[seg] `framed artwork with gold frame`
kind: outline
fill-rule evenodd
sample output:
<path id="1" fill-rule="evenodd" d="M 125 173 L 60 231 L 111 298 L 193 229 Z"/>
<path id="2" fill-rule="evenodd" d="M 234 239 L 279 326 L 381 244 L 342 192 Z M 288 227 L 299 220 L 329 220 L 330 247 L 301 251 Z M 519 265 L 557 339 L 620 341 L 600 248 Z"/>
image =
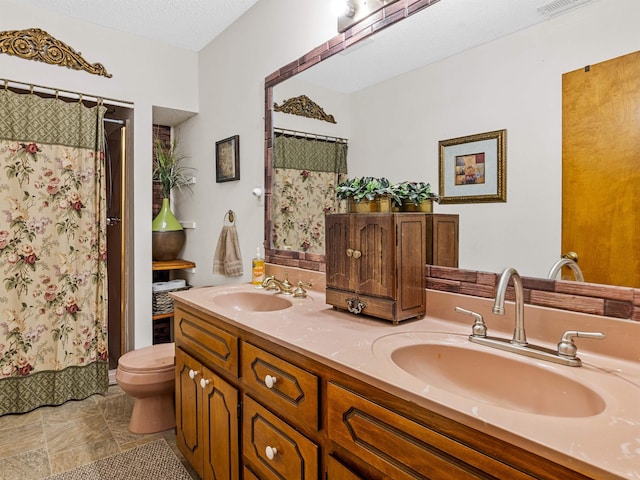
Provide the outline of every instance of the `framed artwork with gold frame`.
<path id="1" fill-rule="evenodd" d="M 439 184 L 440 204 L 455 203 L 506 202 L 506 129 L 439 141 Z"/>

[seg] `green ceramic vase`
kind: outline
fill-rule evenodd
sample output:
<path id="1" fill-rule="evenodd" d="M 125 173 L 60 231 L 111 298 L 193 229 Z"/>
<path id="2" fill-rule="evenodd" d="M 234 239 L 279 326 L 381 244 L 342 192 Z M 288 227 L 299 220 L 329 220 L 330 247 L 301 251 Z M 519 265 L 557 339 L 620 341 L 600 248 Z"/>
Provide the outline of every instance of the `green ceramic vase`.
<path id="1" fill-rule="evenodd" d="M 161 209 L 152 222 L 152 257 L 154 261 L 169 261 L 177 259 L 184 245 L 186 238 L 184 230 L 181 224 L 173 214 L 170 207 L 169 199 L 164 197 Z"/>

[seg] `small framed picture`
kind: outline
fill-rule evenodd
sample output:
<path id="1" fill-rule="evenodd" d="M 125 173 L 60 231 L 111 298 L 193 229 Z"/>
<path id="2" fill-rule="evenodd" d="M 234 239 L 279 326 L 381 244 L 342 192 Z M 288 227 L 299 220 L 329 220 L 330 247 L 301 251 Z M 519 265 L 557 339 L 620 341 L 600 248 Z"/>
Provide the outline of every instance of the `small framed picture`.
<path id="1" fill-rule="evenodd" d="M 440 141 L 439 145 L 440 153 L 439 157 L 440 203 L 506 202 L 506 130 L 490 132 Z"/>
<path id="2" fill-rule="evenodd" d="M 217 142 L 216 143 L 216 183 L 238 180 L 240 179 L 239 156 L 239 134 Z"/>

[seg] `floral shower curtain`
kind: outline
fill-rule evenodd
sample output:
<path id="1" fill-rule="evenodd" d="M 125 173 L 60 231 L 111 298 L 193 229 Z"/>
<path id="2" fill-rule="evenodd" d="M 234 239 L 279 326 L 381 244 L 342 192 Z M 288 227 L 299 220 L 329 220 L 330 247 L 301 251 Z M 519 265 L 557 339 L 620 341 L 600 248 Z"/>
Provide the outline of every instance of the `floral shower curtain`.
<path id="1" fill-rule="evenodd" d="M 88 108 L 80 102 L 69 103 L 55 98 L 46 99 L 33 94 L 19 94 L 5 89 L 0 91 L 0 415 L 25 412 L 43 405 L 57 405 L 71 399 L 80 399 L 96 393 L 104 393 L 108 387 L 107 338 L 106 229 L 103 140 L 103 106 Z"/>
<path id="2" fill-rule="evenodd" d="M 312 138 L 304 138 L 283 134 L 277 132 L 274 139 L 273 160 L 274 171 L 272 192 L 274 209 L 272 214 L 273 228 L 272 246 L 277 249 L 289 249 L 311 253 L 325 254 L 325 214 L 338 212 L 339 202 L 336 197 L 336 186 L 347 178 L 347 143 L 343 141 L 334 141 Z"/>

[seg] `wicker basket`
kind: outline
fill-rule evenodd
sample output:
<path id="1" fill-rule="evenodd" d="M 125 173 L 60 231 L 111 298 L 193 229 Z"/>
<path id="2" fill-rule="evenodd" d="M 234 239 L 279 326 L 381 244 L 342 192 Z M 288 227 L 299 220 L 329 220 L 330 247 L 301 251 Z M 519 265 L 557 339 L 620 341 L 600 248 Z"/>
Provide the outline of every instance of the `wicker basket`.
<path id="1" fill-rule="evenodd" d="M 172 313 L 174 309 L 174 305 L 173 298 L 169 297 L 169 293 L 178 291 L 187 290 L 192 287 L 188 285 L 187 286 L 179 288 L 157 292 L 152 292 L 152 307 L 153 315 L 156 315 Z"/>

